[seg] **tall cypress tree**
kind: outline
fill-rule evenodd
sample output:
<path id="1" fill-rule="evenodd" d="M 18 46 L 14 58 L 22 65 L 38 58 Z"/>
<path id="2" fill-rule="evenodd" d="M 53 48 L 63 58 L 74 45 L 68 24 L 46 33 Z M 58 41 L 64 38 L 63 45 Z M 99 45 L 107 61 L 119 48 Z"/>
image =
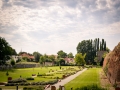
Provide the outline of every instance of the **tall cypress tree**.
<path id="1" fill-rule="evenodd" d="M 104 51 L 106 51 L 106 42 L 104 42 Z"/>
<path id="2" fill-rule="evenodd" d="M 102 39 L 102 44 L 101 49 L 104 50 L 104 39 Z"/>
<path id="3" fill-rule="evenodd" d="M 99 37 L 97 40 L 97 52 L 99 49 Z"/>
<path id="4" fill-rule="evenodd" d="M 102 49 L 102 45 L 100 41 L 100 52 Z"/>

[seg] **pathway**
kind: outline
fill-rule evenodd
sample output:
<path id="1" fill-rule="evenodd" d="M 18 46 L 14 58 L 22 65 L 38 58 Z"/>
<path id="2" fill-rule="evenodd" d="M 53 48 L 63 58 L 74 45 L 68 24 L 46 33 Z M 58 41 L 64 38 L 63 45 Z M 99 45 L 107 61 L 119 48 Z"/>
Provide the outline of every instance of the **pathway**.
<path id="1" fill-rule="evenodd" d="M 66 78 L 62 80 L 60 81 L 62 82 L 57 82 L 59 83 L 52 85 L 56 87 L 56 89 L 59 89 L 60 84 L 62 86 L 63 86 L 67 83 L 69 82 L 78 76 L 86 70 L 88 70 L 86 68 L 81 71 L 77 72 L 77 73 Z M 51 90 L 51 88 L 46 88 L 48 89 L 44 89 L 47 90 Z"/>

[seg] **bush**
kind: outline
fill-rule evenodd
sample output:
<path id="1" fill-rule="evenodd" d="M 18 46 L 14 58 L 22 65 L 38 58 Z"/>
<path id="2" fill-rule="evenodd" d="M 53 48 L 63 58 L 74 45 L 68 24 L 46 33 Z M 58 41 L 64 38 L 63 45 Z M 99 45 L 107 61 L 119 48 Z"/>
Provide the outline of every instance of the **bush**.
<path id="1" fill-rule="evenodd" d="M 34 80 L 34 78 L 32 77 L 27 77 L 26 80 Z"/>
<path id="2" fill-rule="evenodd" d="M 107 89 L 97 86 L 99 85 L 94 84 L 92 85 L 90 85 L 84 86 L 80 88 L 76 88 L 75 90 L 107 90 Z"/>
<path id="3" fill-rule="evenodd" d="M 36 82 L 32 82 L 31 85 L 36 85 Z"/>
<path id="4" fill-rule="evenodd" d="M 41 85 L 47 85 L 49 83 L 47 82 L 41 82 Z"/>
<path id="5" fill-rule="evenodd" d="M 5 86 L 16 86 L 16 84 L 14 83 L 9 83 L 5 84 Z"/>
<path id="6" fill-rule="evenodd" d="M 27 82 L 23 84 L 25 85 L 23 86 L 27 86 L 31 84 Z"/>
<path id="7" fill-rule="evenodd" d="M 53 74 L 46 74 L 46 76 L 53 76 Z"/>
<path id="8" fill-rule="evenodd" d="M 57 78 L 56 80 L 50 81 L 48 81 L 48 84 L 52 85 L 58 82 Z"/>
<path id="9" fill-rule="evenodd" d="M 51 74 L 50 73 L 46 74 L 39 74 L 36 76 L 53 76 L 55 74 Z"/>
<path id="10" fill-rule="evenodd" d="M 17 83 L 26 82 L 26 80 L 22 78 L 18 78 L 20 79 L 13 80 L 9 80 L 8 83 Z"/>
<path id="11" fill-rule="evenodd" d="M 15 63 L 14 59 L 11 59 L 10 63 L 13 67 L 15 64 Z"/>
<path id="12" fill-rule="evenodd" d="M 32 76 L 36 76 L 36 74 L 32 74 Z"/>
<path id="13" fill-rule="evenodd" d="M 36 75 L 39 76 L 46 76 L 46 74 L 38 74 L 40 75 Z"/>

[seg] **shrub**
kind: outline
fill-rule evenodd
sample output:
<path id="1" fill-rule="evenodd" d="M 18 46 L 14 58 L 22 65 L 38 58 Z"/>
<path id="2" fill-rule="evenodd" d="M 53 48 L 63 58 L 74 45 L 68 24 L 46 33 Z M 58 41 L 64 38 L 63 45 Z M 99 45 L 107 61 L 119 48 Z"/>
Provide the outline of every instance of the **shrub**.
<path id="1" fill-rule="evenodd" d="M 13 83 L 9 83 L 5 84 L 5 86 L 15 86 L 17 84 Z"/>
<path id="2" fill-rule="evenodd" d="M 34 82 L 32 82 L 31 85 L 36 85 L 36 83 Z"/>
<path id="3" fill-rule="evenodd" d="M 49 83 L 47 82 L 41 82 L 41 85 L 47 85 Z"/>
<path id="4" fill-rule="evenodd" d="M 27 82 L 23 84 L 25 85 L 23 86 L 27 86 L 31 84 Z"/>
<path id="5" fill-rule="evenodd" d="M 22 78 L 18 78 L 20 79 L 10 80 L 9 79 L 8 83 L 17 83 L 26 82 L 26 80 Z"/>
<path id="6" fill-rule="evenodd" d="M 32 74 L 32 76 L 36 76 L 36 74 Z"/>
<path id="7" fill-rule="evenodd" d="M 53 74 L 46 74 L 46 76 L 53 76 Z"/>
<path id="8" fill-rule="evenodd" d="M 51 81 L 47 81 L 49 82 L 47 83 L 52 85 L 58 82 L 57 78 L 56 80 Z"/>
<path id="9" fill-rule="evenodd" d="M 32 77 L 27 77 L 26 80 L 34 80 L 34 78 Z"/>
<path id="10" fill-rule="evenodd" d="M 40 75 L 36 75 L 39 76 L 46 76 L 46 74 L 38 74 Z"/>
<path id="11" fill-rule="evenodd" d="M 18 85 L 24 85 L 24 82 L 23 82 Z"/>

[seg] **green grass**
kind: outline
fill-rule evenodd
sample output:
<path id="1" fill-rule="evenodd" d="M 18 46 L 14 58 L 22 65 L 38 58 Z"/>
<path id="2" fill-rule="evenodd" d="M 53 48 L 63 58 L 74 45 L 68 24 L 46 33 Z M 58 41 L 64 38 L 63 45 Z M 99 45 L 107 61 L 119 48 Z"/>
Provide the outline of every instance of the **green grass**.
<path id="1" fill-rule="evenodd" d="M 6 76 L 6 73 L 7 71 L 0 71 L 0 75 L 1 79 L 0 77 L 0 82 L 7 82 L 7 78 L 9 77 L 13 77 L 11 78 L 14 79 L 20 78 L 20 76 L 23 78 L 31 77 L 33 75 L 31 74 L 36 74 L 37 75 L 39 71 L 39 74 L 49 73 L 50 68 L 51 69 L 55 71 L 56 70 L 60 70 L 59 66 L 55 66 L 57 67 L 49 67 L 45 68 L 47 67 L 44 67 L 40 68 L 42 67 L 36 68 L 29 68 L 17 69 L 9 70 L 9 72 L 8 70 L 9 76 Z M 32 81 L 30 82 L 43 81 L 47 81 L 52 80 L 54 79 L 45 78 L 41 78 L 43 77 L 39 78 L 41 77 L 35 77 L 35 80 L 31 80 L 28 82 Z M 58 77 L 62 77 L 62 75 L 58 74 L 56 76 L 56 74 L 52 77 L 60 76 Z M 68 66 L 62 66 L 62 68 L 68 68 Z"/>
<path id="2" fill-rule="evenodd" d="M 6 90 L 11 89 L 16 89 L 16 86 L 0 86 L 0 88 L 4 89 L 8 89 Z M 19 89 L 23 90 L 24 87 L 31 87 L 38 88 L 40 86 L 36 85 L 38 86 L 35 85 L 33 86 L 18 86 Z"/>
<path id="3" fill-rule="evenodd" d="M 76 88 L 79 88 L 87 85 L 96 84 L 99 86 L 100 86 L 99 75 L 99 71 L 102 69 L 100 68 L 91 68 L 87 70 L 77 77 L 65 85 L 65 87 L 67 90 L 71 90 L 69 89 L 73 88 L 73 90 Z"/>

